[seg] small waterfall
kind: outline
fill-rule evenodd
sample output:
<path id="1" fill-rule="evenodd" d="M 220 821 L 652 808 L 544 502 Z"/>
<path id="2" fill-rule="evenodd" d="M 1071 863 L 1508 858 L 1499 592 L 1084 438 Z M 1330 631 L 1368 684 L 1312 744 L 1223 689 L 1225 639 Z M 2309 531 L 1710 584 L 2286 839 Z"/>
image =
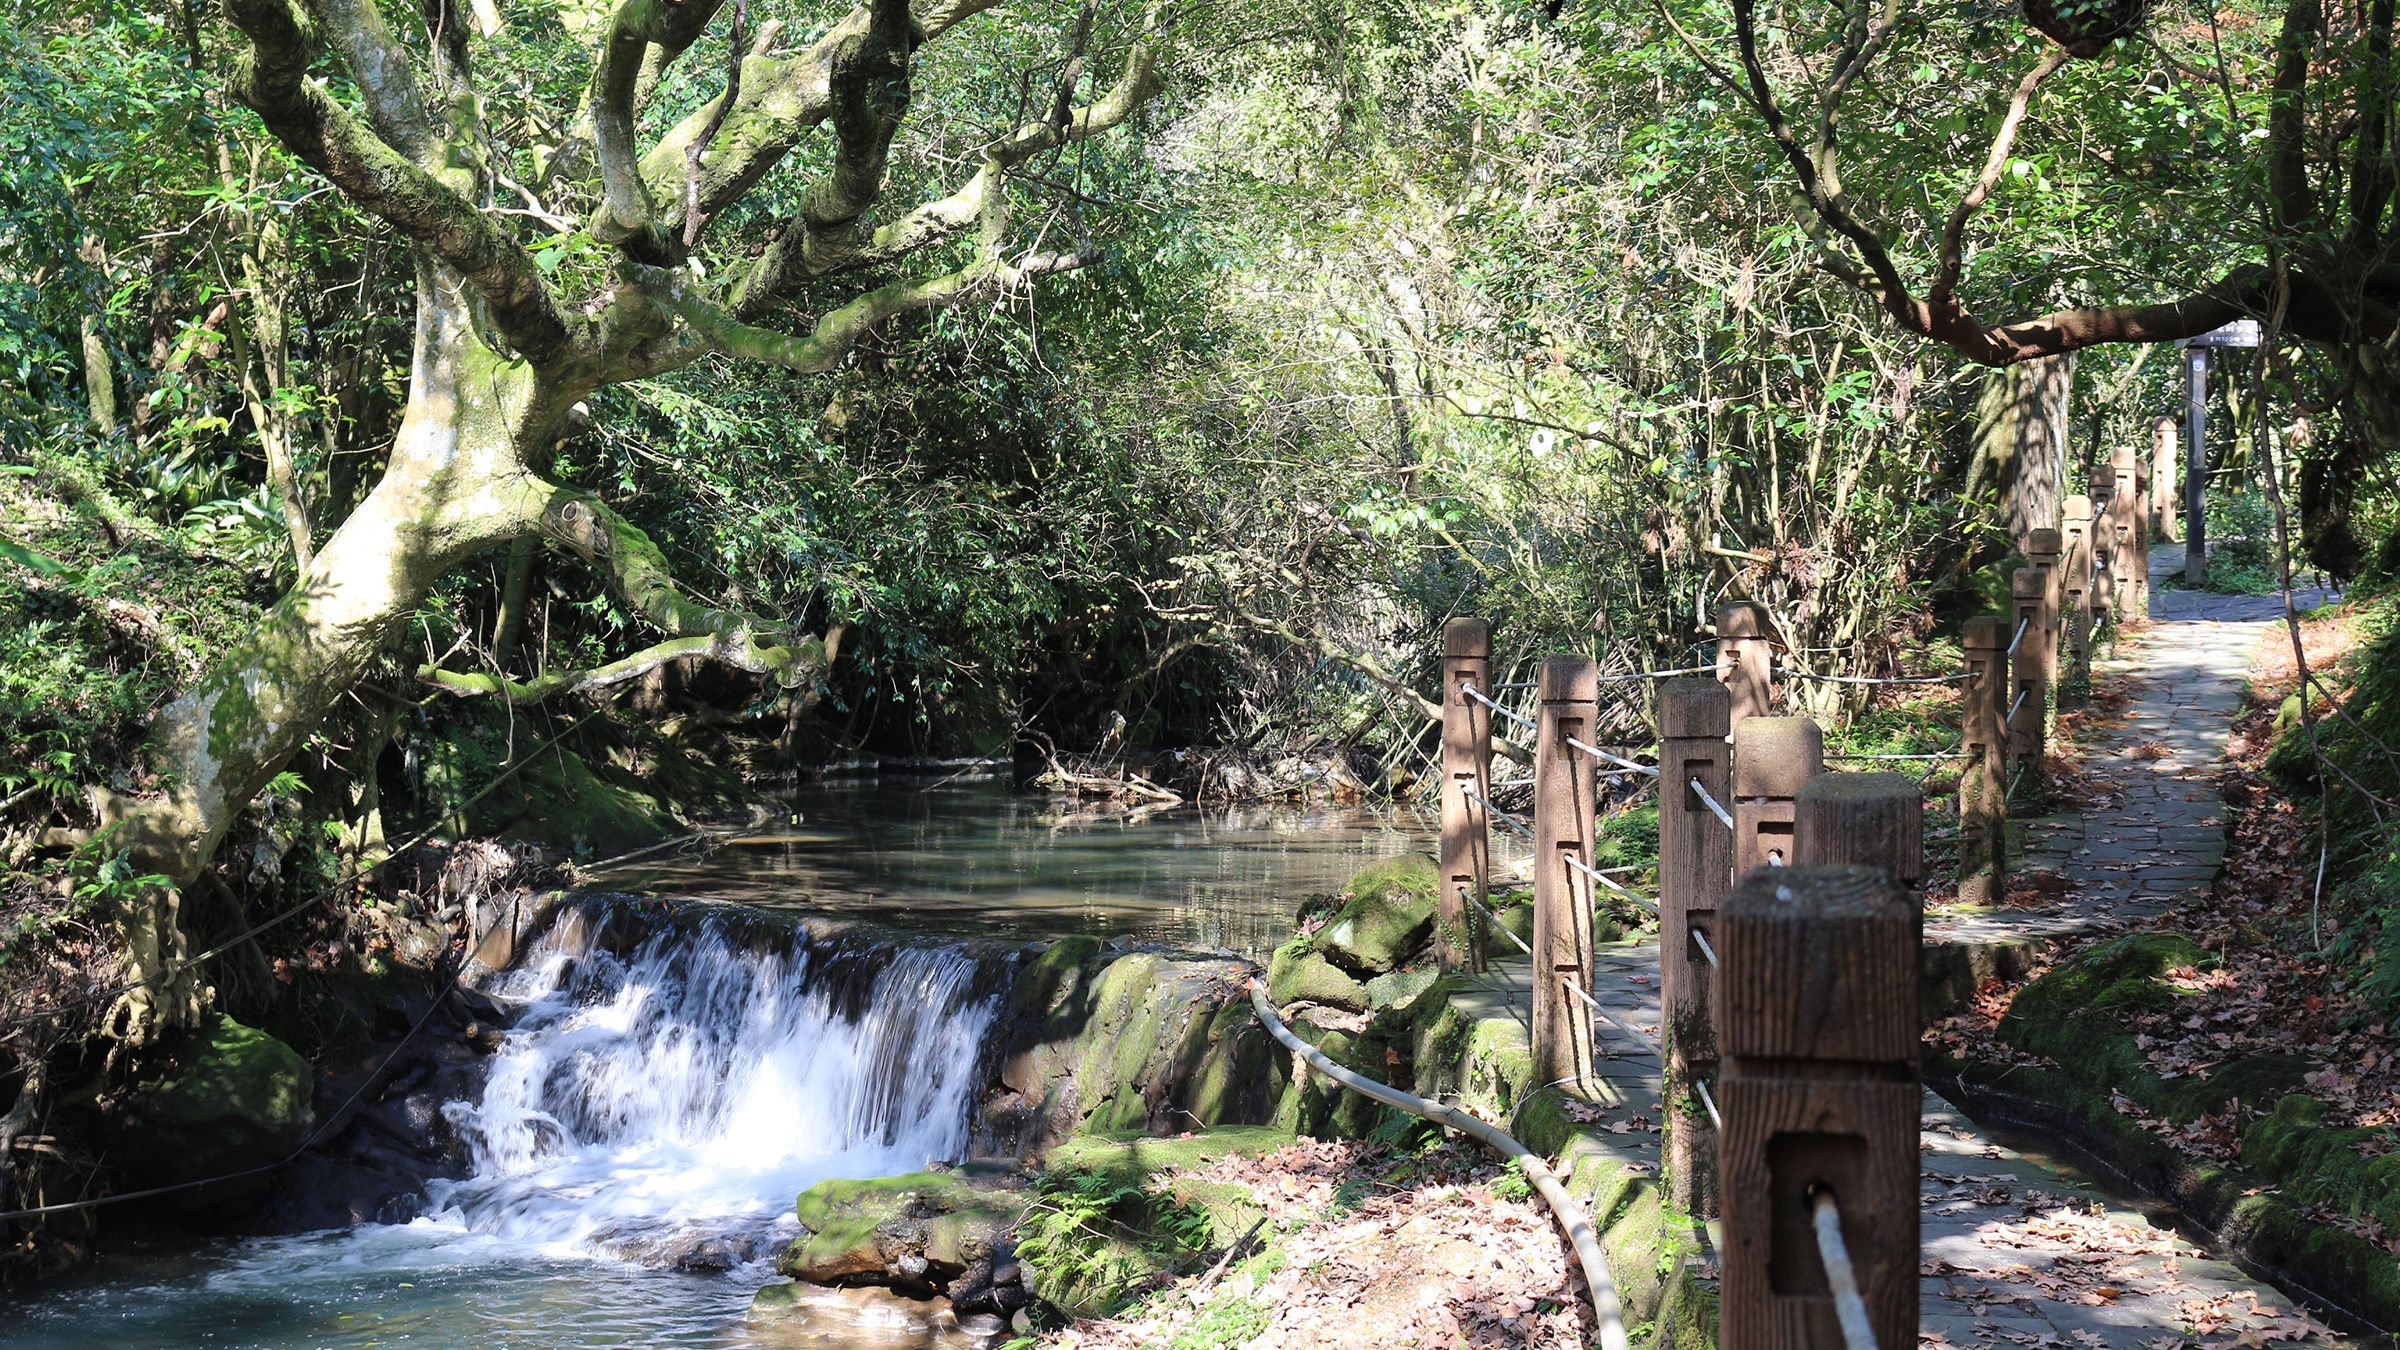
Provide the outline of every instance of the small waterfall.
<path id="1" fill-rule="evenodd" d="M 964 1153 L 981 1049 L 997 1000 L 978 988 L 978 961 L 963 947 L 807 936 L 806 931 L 736 923 L 723 916 L 654 924 L 593 901 L 568 908 L 514 970 L 493 979 L 486 992 L 517 1007 L 516 1021 L 490 1063 L 481 1096 L 445 1108 L 469 1149 L 471 1175 L 431 1187 L 429 1217 L 513 1242 L 662 1262 L 723 1266 L 757 1257 L 786 1229 L 794 1196 L 819 1180 L 908 1172 Z"/>

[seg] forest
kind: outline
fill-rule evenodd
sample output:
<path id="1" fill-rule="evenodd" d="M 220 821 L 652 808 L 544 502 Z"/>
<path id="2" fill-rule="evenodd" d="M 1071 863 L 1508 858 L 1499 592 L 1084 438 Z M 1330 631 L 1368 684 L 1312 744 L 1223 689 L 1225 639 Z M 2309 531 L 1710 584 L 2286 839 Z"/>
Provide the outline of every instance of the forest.
<path id="1" fill-rule="evenodd" d="M 2047 983 L 2184 941 L 2150 970 L 2203 1026 L 2143 1003 L 2095 1110 L 2190 1157 L 2275 1179 L 2304 1226 L 2400 1252 L 2400 1173 L 2376 1167 L 2400 1133 L 2400 72 L 2389 0 L 322 0 L 10 1 L 0 40 L 0 1071 L 0 1303 L 23 1297 L 62 1346 L 97 1328 L 39 1299 L 126 1252 L 427 1218 L 523 1238 L 474 1206 L 631 1118 L 599 1078 L 524 1108 L 556 1137 L 497 1143 L 502 1082 L 598 1074 L 540 1028 L 696 962 L 778 971 L 829 1009 L 765 1055 L 935 1056 L 972 1022 L 951 1078 L 817 1083 L 865 1149 L 761 1183 L 804 1240 L 713 1257 L 579 1213 L 567 1243 L 624 1260 L 931 1296 L 923 1254 L 842 1264 L 822 1248 L 865 1200 L 819 1194 L 942 1159 L 1041 1161 L 1029 1208 L 940 1298 L 1008 1330 L 926 1344 L 1362 1345 L 1390 1339 L 1292 1282 L 1362 1187 L 1465 1185 L 1497 1233 L 1532 1192 L 1465 1142 L 1361 1116 L 1264 1036 L 1221 1076 L 1177 1059 L 1159 1027 L 1252 1017 L 1244 997 L 1078 946 L 1124 896 L 1057 863 L 1087 926 L 1045 930 L 977 889 L 1051 883 L 1040 849 L 1184 822 L 1309 837 L 1336 808 L 1371 842 L 1452 812 L 1446 624 L 1492 623 L 1491 687 L 1531 691 L 1563 653 L 1613 689 L 1717 666 L 1727 604 L 1755 605 L 1789 706 L 1844 756 L 1912 764 L 1926 796 L 1927 912 L 1968 901 L 1974 784 L 1941 757 L 1973 729 L 1956 670 L 2061 511 L 2111 509 L 2114 464 L 2141 465 L 2143 612 L 2117 611 L 2080 713 L 2063 692 L 2000 845 L 2038 857 L 2044 820 L 2077 819 L 2092 845 L 1991 899 L 2000 916 L 2076 893 L 2127 761 L 2171 760 L 2219 840 L 2190 896 L 1979 975 L 1924 1033 L 1925 1080 L 1979 1120 L 1982 1065 L 2065 1072 L 2096 1052 L 2027 1031 Z M 1252 877 L 1268 937 L 1162 938 L 1272 976 L 1322 970 L 1311 1045 L 1365 1073 L 1413 1057 L 1421 1093 L 1441 1014 L 1374 981 L 1453 965 L 1445 897 L 1369 873 Z M 761 841 L 875 854 L 878 904 L 983 910 L 965 927 L 762 929 L 756 895 L 831 905 L 836 870 L 632 873 Z M 1162 1134 L 1196 1127 L 1295 1129 L 1306 1155 L 1199 1152 L 1191 1182 L 1281 1194 L 1245 1233 L 1094 1156 L 1112 1130 Z M 1072 1129 L 1018 1071 L 1106 1033 L 1182 1075 L 1123 1116 L 1083 1066 Z M 1553 1237 L 1519 1262 L 1567 1290 L 1467 1325 L 1457 1344 L 1584 1344 L 1598 1314 Z M 2198 646 L 2238 627 L 2211 746 L 2193 760 L 2136 686 L 2192 691 Z M 1676 825 L 1609 797 L 1590 854 L 1663 892 Z M 1428 907 L 1410 955 L 1334 950 L 1338 916 L 1407 892 Z M 678 983 L 690 1005 L 615 1072 L 742 1077 L 681 1059 L 723 1008 Z M 1485 729 L 1492 817 L 1535 809 L 1532 724 Z M 2400 1277 L 2372 1263 L 2297 1302 L 2392 1331 Z M 1667 761 L 1657 701 L 1606 695 L 1588 733 L 1633 760 Z M 2185 1110 L 2169 1098 L 2252 1054 L 2293 1061 L 2276 1086 Z M 714 1095 L 691 1086 L 676 1168 L 737 1155 Z M 721 1345 L 682 1325 L 524 1343 Z M 224 1344 L 374 1344 L 235 1320 Z M 1690 1342 L 1671 1278 L 1648 1337 Z M 2294 1132 L 2275 1100 L 2304 1086 L 2327 1114 Z M 943 825 L 958 780 L 1006 783 Z M 943 1025 L 898 1024 L 903 976 Z M 1198 923 L 1199 862 L 1167 907 Z M 954 1194 L 910 1223 L 983 1213 Z M 1127 1276 L 1110 1241 L 1165 1272 Z"/>

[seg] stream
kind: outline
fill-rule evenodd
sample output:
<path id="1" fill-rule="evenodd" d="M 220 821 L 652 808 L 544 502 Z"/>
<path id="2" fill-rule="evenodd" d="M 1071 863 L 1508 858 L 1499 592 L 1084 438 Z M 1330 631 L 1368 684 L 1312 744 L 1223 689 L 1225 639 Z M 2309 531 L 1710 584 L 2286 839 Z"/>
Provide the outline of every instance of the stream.
<path id="1" fill-rule="evenodd" d="M 793 799 L 794 821 L 695 858 L 631 864 L 600 879 L 608 890 L 721 904 L 695 921 L 642 928 L 626 910 L 583 906 L 565 914 L 515 967 L 482 987 L 517 1013 L 475 1096 L 442 1108 L 470 1152 L 468 1176 L 432 1183 L 415 1221 L 298 1236 L 115 1248 L 72 1278 L 0 1311 L 0 1345 L 52 1348 L 472 1346 L 479 1350 L 591 1347 L 874 1347 L 892 1343 L 874 1327 L 798 1341 L 745 1323 L 750 1298 L 793 1233 L 792 1199 L 818 1180 L 909 1172 L 965 1153 L 983 1038 L 997 1005 L 998 943 L 1090 934 L 1262 955 L 1285 935 L 1301 896 L 1337 888 L 1365 863 L 1429 845 L 1430 824 L 1411 811 L 1175 808 L 1131 817 L 1078 814 L 987 782 L 811 788 Z M 799 927 L 781 948 L 754 940 L 758 910 L 840 922 Z M 724 1266 L 696 1274 L 669 1263 Z"/>

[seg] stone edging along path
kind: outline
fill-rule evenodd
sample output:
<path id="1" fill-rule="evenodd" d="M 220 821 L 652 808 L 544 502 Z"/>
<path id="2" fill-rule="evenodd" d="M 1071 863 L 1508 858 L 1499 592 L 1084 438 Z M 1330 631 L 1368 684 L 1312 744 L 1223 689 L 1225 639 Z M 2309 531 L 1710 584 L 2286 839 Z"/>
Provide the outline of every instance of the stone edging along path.
<path id="1" fill-rule="evenodd" d="M 1998 1141 L 1941 1097 L 1928 1092 L 1923 1123 L 1921 1331 L 1926 1350 L 2051 1350 L 2254 1350 L 2261 1346 L 2349 1344 L 2272 1287 L 2104 1194 Z M 2084 741 L 2105 805 L 2024 822 L 2019 872 L 2056 874 L 2050 906 L 1928 919 L 1928 997 L 1960 1006 L 1988 976 L 2023 974 L 2056 940 L 2132 927 L 2165 911 L 2179 896 L 2212 885 L 2225 850 L 2227 816 L 2210 774 L 2224 752 L 2254 650 L 2281 617 L 2280 599 L 2162 590 L 2157 583 L 2183 564 L 2180 546 L 2153 552 L 2153 624 L 2142 642 L 2095 670 L 2095 684 L 2122 687 L 2130 699 L 2122 723 Z M 1522 1106 L 1522 1138 L 1558 1155 L 1601 1209 L 1657 1170 L 1658 1060 L 1626 1038 L 1603 1035 L 1618 1053 L 1602 1065 L 1602 1102 L 1569 1119 L 1540 1096 Z M 1595 990 L 1614 1016 L 1655 1038 L 1660 1024 L 1655 943 L 1629 942 L 1601 948 Z M 1483 1074 L 1491 1078 L 1523 1035 L 1527 971 L 1502 963 L 1483 996 L 1451 1000 L 1472 1023 Z M 1655 1314 L 1664 1341 L 1689 1346 L 1714 1334 L 1675 1321 L 1693 1306 L 1675 1291 L 1690 1282 L 1705 1290 L 1715 1270 L 1708 1252 L 1683 1252 L 1663 1233 L 1655 1244 L 1690 1273 L 1629 1299 L 1634 1315 Z M 2109 1167 L 2110 1139 L 2039 1111 L 2000 1111 L 2043 1130 L 2066 1129 L 2074 1146 Z M 1982 1113 L 2003 1095 L 1953 1074 L 1934 1081 Z M 2121 1168 L 2119 1179 L 2158 1192 L 2156 1166 Z M 1489 1096 L 1499 1084 L 1459 1082 L 1467 1096 Z M 1479 1076 L 1476 1062 L 1459 1067 L 1462 1080 Z"/>

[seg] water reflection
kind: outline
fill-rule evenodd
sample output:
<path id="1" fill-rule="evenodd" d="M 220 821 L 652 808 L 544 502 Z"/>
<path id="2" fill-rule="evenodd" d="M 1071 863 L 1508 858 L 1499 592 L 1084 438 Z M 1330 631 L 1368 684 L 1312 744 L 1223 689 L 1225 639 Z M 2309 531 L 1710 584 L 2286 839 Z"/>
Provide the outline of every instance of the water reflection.
<path id="1" fill-rule="evenodd" d="M 1049 799 L 1018 796 L 996 780 L 924 786 L 811 787 L 792 799 L 799 823 L 749 836 L 701 857 L 613 868 L 596 880 L 609 888 L 714 899 L 868 919 L 916 932 L 1017 939 L 1093 934 L 1230 950 L 1261 958 L 1288 936 L 1298 902 L 1309 893 L 1336 890 L 1360 868 L 1380 859 L 1435 847 L 1437 822 L 1415 808 L 1238 806 L 1119 812 L 1079 811 Z"/>

